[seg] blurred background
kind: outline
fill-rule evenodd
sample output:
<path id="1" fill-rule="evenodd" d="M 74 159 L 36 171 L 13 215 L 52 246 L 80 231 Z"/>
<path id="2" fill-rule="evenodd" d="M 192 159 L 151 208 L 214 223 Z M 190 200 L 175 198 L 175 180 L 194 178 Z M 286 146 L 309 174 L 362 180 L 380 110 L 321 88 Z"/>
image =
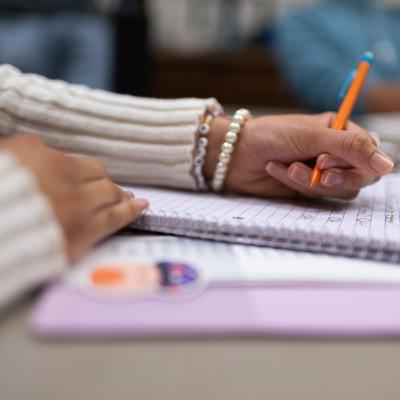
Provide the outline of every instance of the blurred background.
<path id="1" fill-rule="evenodd" d="M 378 1 L 373 5 L 389 13 L 380 15 L 374 8 L 363 11 L 367 3 L 371 7 L 374 0 L 90 0 L 0 0 L 0 62 L 13 64 L 25 72 L 35 72 L 53 78 L 119 92 L 153 97 L 213 96 L 226 105 L 240 105 L 289 110 L 295 109 L 312 110 L 335 108 L 337 95 L 350 67 L 354 67 L 362 51 L 372 48 L 378 55 L 378 71 L 393 81 L 400 80 L 400 68 L 397 62 L 397 47 L 400 53 L 400 18 L 397 18 L 400 0 Z M 387 22 L 388 14 L 393 20 Z"/>

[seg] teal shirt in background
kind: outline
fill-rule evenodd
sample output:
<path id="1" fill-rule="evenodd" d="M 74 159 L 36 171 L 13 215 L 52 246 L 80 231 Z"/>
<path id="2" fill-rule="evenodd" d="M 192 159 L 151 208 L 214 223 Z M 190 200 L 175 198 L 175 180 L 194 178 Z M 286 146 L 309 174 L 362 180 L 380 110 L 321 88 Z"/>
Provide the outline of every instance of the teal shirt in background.
<path id="1" fill-rule="evenodd" d="M 400 81 L 400 9 L 385 9 L 379 6 L 372 0 L 324 0 L 318 5 L 293 9 L 281 15 L 276 22 L 274 36 L 274 46 L 279 64 L 284 77 L 288 84 L 302 104 L 315 111 L 336 110 L 339 104 L 338 95 L 350 71 L 356 67 L 363 52 L 370 50 L 374 52 L 376 61 L 370 74 L 367 85 L 374 80 Z M 356 107 L 357 112 L 366 111 L 362 95 Z"/>

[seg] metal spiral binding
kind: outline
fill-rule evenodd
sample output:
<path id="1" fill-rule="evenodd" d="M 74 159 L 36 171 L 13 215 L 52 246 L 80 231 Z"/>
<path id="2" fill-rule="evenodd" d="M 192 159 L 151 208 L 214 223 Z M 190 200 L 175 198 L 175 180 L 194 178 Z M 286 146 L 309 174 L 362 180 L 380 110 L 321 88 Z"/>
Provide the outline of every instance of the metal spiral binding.
<path id="1" fill-rule="evenodd" d="M 344 245 L 346 238 L 340 230 L 331 236 L 330 232 L 321 234 L 310 224 L 306 229 L 297 225 L 287 229 L 283 224 L 275 226 L 268 223 L 262 227 L 254 223 L 249 224 L 238 221 L 234 223 L 224 220 L 220 221 L 214 216 L 210 217 L 202 214 L 195 218 L 191 214 L 174 212 L 168 216 L 164 211 L 160 210 L 156 213 L 148 209 L 134 225 L 138 229 L 155 231 L 182 236 L 234 243 L 253 245 L 262 245 L 276 248 L 280 248 L 338 255 L 396 263 L 400 263 L 400 246 L 396 244 L 394 249 L 387 243 L 382 248 L 374 249 L 372 245 L 373 238 L 361 241 L 361 245 L 357 245 L 357 238 L 348 242 L 348 246 Z"/>

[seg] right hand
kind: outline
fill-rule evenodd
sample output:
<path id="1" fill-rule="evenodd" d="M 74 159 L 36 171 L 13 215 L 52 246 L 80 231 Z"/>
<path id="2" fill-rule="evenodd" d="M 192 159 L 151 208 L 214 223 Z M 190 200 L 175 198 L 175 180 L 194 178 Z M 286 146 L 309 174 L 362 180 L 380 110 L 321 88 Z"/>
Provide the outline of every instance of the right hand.
<path id="1" fill-rule="evenodd" d="M 99 240 L 115 232 L 137 219 L 141 212 L 150 205 L 146 199 L 135 199 L 133 195 L 127 193 L 109 180 L 105 169 L 95 158 L 68 155 L 49 147 L 39 138 L 33 135 L 20 135 L 0 142 L 0 151 L 11 151 L 19 162 L 35 176 L 38 185 L 52 206 L 55 216 L 63 229 L 66 242 L 66 250 L 70 260 L 75 260 Z"/>
<path id="2" fill-rule="evenodd" d="M 318 115 L 284 115 L 260 117 L 249 120 L 244 126 L 234 150 L 225 183 L 225 190 L 227 191 L 262 197 L 291 197 L 302 195 L 309 197 L 330 197 L 348 199 L 354 198 L 362 188 L 375 182 L 381 176 L 390 173 L 394 165 L 393 161 L 378 148 L 373 138 L 359 126 L 349 123 L 347 131 L 334 131 L 328 128 L 335 116 L 331 112 Z M 229 120 L 221 116 L 214 121 L 205 166 L 205 177 L 211 179 L 221 148 L 224 136 L 228 128 Z M 317 166 L 323 169 L 321 182 L 312 189 L 309 184 L 312 170 L 308 164 L 317 158 Z"/>

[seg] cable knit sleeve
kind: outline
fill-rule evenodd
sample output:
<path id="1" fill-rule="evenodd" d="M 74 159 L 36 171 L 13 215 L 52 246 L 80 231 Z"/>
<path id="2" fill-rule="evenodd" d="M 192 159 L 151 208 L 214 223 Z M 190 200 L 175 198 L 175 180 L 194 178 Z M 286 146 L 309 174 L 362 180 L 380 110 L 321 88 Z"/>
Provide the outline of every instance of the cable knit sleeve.
<path id="1" fill-rule="evenodd" d="M 0 293 L 0 308 L 25 291 L 57 275 L 63 270 L 67 263 L 65 255 L 64 239 L 62 231 L 55 219 L 50 205 L 44 195 L 37 189 L 35 179 L 26 169 L 19 165 L 17 161 L 11 153 L 0 152 Z"/>
<path id="2" fill-rule="evenodd" d="M 0 134 L 7 135 L 22 132 L 35 132 L 42 136 L 50 145 L 68 152 L 84 154 L 94 156 L 105 164 L 111 176 L 119 182 L 137 184 L 148 184 L 190 189 L 195 189 L 195 180 L 191 172 L 196 132 L 199 124 L 206 111 L 220 111 L 221 107 L 215 99 L 183 99 L 165 100 L 119 95 L 97 90 L 92 90 L 84 86 L 72 85 L 59 81 L 52 81 L 36 75 L 22 73 L 7 64 L 0 67 Z"/>

